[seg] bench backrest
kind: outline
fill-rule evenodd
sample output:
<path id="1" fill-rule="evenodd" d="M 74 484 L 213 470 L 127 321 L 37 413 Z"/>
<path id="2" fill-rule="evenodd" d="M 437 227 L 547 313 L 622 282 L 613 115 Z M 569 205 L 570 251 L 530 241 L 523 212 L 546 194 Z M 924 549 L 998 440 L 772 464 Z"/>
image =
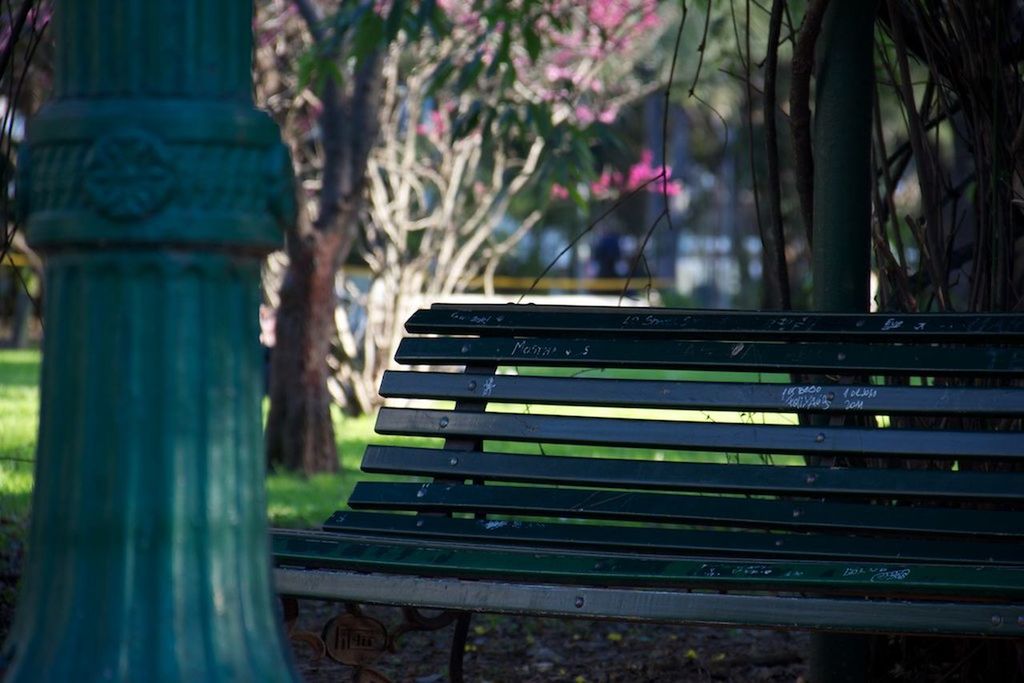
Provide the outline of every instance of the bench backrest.
<path id="1" fill-rule="evenodd" d="M 443 446 L 370 446 L 364 457 L 364 471 L 425 477 L 429 482 L 359 482 L 349 502 L 353 510 L 411 511 L 421 515 L 397 517 L 341 511 L 332 522 L 377 533 L 418 533 L 471 541 L 564 545 L 637 552 L 943 563 L 1024 565 L 1024 441 L 1020 432 L 1024 403 L 1024 315 L 879 315 L 740 313 L 532 306 L 437 306 L 414 314 L 395 358 L 409 366 L 456 366 L 460 371 L 388 371 L 380 390 L 384 397 L 413 400 L 413 406 L 383 407 L 376 426 L 381 434 L 444 438 Z"/>

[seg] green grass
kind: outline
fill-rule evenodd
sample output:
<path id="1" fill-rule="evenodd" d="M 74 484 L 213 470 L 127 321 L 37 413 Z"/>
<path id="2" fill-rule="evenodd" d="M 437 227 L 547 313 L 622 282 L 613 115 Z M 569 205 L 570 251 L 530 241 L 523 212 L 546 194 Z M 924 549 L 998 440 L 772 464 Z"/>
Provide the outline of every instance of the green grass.
<path id="1" fill-rule="evenodd" d="M 37 351 L 5 350 L 0 352 L 0 518 L 25 518 L 29 508 L 33 477 L 32 471 L 38 420 L 38 389 L 39 355 Z"/>
<path id="2" fill-rule="evenodd" d="M 335 511 L 343 507 L 357 481 L 378 480 L 395 480 L 395 476 L 371 475 L 360 472 L 359 465 L 367 443 L 399 443 L 425 445 L 441 443 L 436 439 L 402 439 L 376 435 L 373 431 L 374 416 L 364 416 L 356 418 L 345 417 L 338 410 L 332 410 L 340 463 L 339 473 L 331 474 L 321 474 L 306 478 L 299 475 L 286 473 L 269 473 L 267 479 L 268 516 L 272 526 L 287 527 L 318 527 Z"/>
<path id="3" fill-rule="evenodd" d="M 309 478 L 287 473 L 269 473 L 266 482 L 269 522 L 275 526 L 305 528 L 319 526 L 336 510 L 341 507 L 350 494 L 359 470 L 359 463 L 366 443 L 373 435 L 373 421 L 371 416 L 356 418 L 346 418 L 337 411 L 332 411 L 340 461 L 340 470 L 336 473 L 315 475 Z"/>

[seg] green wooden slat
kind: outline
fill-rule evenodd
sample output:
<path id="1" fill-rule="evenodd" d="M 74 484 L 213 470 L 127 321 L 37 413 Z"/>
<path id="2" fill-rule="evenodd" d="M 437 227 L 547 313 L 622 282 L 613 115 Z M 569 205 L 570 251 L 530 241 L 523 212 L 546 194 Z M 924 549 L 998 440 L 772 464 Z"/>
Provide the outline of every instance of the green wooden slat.
<path id="1" fill-rule="evenodd" d="M 710 526 L 808 530 L 849 530 L 896 534 L 918 534 L 955 537 L 964 535 L 1018 537 L 1024 535 L 1024 512 L 875 505 L 830 502 L 768 500 L 739 497 L 708 496 L 566 488 L 461 485 L 444 483 L 426 484 L 358 482 L 347 502 L 352 509 L 485 514 L 706 525 Z"/>
<path id="2" fill-rule="evenodd" d="M 340 568 L 316 568 L 282 565 L 274 569 L 275 586 L 280 594 L 304 598 L 368 604 L 407 606 L 403 596 L 415 595 L 419 606 L 435 609 L 562 618 L 583 618 L 792 629 L 877 633 L 942 634 L 1012 638 L 1024 634 L 1024 626 L 1017 621 L 1023 605 L 995 599 L 983 602 L 942 599 L 912 599 L 907 596 L 820 596 L 680 590 L 676 588 L 649 588 L 630 586 L 585 586 L 525 580 L 514 582 L 499 578 L 467 579 L 392 573 L 376 573 Z"/>
<path id="3" fill-rule="evenodd" d="M 723 557 L 810 559 L 841 561 L 926 562 L 942 564 L 991 564 L 1024 565 L 1024 548 L 1018 543 L 955 542 L 914 539 L 868 538 L 838 535 L 695 530 L 668 528 L 470 519 L 352 511 L 336 511 L 322 526 L 325 531 L 378 535 L 396 535 L 467 542 L 493 547 L 495 543 L 651 555 L 681 554 L 706 557 Z"/>
<path id="4" fill-rule="evenodd" d="M 615 406 L 768 412 L 818 411 L 825 412 L 892 414 L 910 413 L 995 416 L 1024 414 L 1024 389 L 1005 387 L 980 388 L 968 387 L 799 384 L 732 382 L 716 382 L 547 377 L 516 375 L 498 375 L 491 377 L 468 376 L 462 373 L 386 371 L 379 392 L 383 397 L 395 397 L 562 405 Z"/>
<path id="5" fill-rule="evenodd" d="M 540 338 L 404 338 L 395 356 L 400 363 L 414 365 L 449 365 L 490 364 L 494 365 L 599 368 L 701 369 L 718 371 L 860 373 L 895 375 L 959 375 L 968 374 L 988 376 L 1024 375 L 1024 348 L 1004 347 L 948 347 L 909 345 L 878 346 L 848 343 L 800 343 L 693 341 L 624 338 L 610 339 L 544 337 Z"/>
<path id="6" fill-rule="evenodd" d="M 752 424 L 695 422 L 504 413 L 471 413 L 456 411 L 411 409 L 385 407 L 379 411 L 376 427 L 377 433 L 533 442 L 738 452 L 872 455 L 886 454 L 911 457 L 948 458 L 1021 458 L 1024 454 L 1024 439 L 1019 432 L 977 432 L 846 427 L 810 427 Z"/>
<path id="7" fill-rule="evenodd" d="M 272 533 L 272 552 L 276 566 L 338 567 L 370 572 L 388 572 L 444 577 L 482 578 L 491 577 L 511 581 L 547 582 L 586 585 L 668 586 L 715 589 L 842 592 L 877 595 L 922 593 L 931 596 L 950 596 L 960 601 L 966 596 L 993 596 L 1006 600 L 1024 596 L 1024 569 L 1003 567 L 825 562 L 760 561 L 756 562 L 651 558 L 551 551 L 540 548 L 518 550 L 506 547 L 500 549 L 437 541 L 427 543 L 326 533 L 289 533 L 280 531 Z"/>
<path id="8" fill-rule="evenodd" d="M 283 595 L 340 602 L 404 606 L 402 595 L 416 595 L 419 605 L 433 609 L 543 617 L 641 621 L 649 622 L 830 631 L 919 635 L 958 635 L 1006 638 L 1020 637 L 1024 629 L 1017 621 L 1022 605 L 1005 602 L 953 602 L 948 599 L 936 600 L 880 597 L 868 599 L 852 596 L 813 597 L 785 594 L 700 592 L 629 587 L 581 586 L 528 582 L 511 582 L 500 579 L 441 579 L 412 575 L 367 573 L 353 570 L 329 568 L 298 568 L 279 566 L 274 571 L 276 589 Z"/>
<path id="9" fill-rule="evenodd" d="M 669 462 L 633 459 L 596 458 L 484 452 L 451 452 L 440 449 L 369 445 L 363 455 L 362 470 L 369 473 L 398 474 L 454 479 L 651 490 L 665 490 L 808 496 L 858 496 L 885 499 L 912 497 L 939 500 L 983 499 L 987 501 L 1024 502 L 1024 473 L 811 467 Z"/>
<path id="10" fill-rule="evenodd" d="M 416 311 L 405 325 L 410 333 L 541 336 L 617 336 L 621 334 L 720 339 L 828 339 L 841 341 L 852 338 L 889 343 L 911 339 L 926 343 L 934 341 L 975 341 L 986 344 L 1024 340 L 1024 316 L 1017 314 L 864 314 L 721 311 L 651 308 L 622 308 L 578 306 L 494 305 L 435 304 L 431 309 Z"/>

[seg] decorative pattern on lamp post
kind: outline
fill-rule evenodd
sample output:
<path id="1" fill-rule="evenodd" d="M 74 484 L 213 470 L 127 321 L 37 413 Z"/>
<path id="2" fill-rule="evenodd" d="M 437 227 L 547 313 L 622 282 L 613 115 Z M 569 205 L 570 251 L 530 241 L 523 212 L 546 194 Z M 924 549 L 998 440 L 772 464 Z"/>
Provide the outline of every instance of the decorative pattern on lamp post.
<path id="1" fill-rule="evenodd" d="M 266 533 L 261 425 L 262 364 L 258 338 L 259 275 L 262 256 L 280 244 L 280 222 L 290 220 L 294 204 L 288 158 L 273 121 L 252 107 L 250 74 L 252 3 L 247 0 L 118 0 L 63 0 L 54 19 L 57 41 L 55 97 L 31 123 L 18 194 L 30 242 L 46 255 L 46 321 L 41 392 L 41 418 L 28 559 L 14 628 L 0 655 L 6 681 L 279 681 L 296 679 L 275 610 Z"/>

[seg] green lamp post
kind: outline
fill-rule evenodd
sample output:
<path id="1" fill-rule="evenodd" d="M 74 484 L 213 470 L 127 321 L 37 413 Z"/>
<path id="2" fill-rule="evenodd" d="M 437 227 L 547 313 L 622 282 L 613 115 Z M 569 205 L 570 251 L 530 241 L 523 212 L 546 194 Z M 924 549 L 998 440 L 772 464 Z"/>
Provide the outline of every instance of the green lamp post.
<path id="1" fill-rule="evenodd" d="M 814 223 L 813 266 L 814 309 L 822 311 L 859 312 L 868 311 L 870 292 L 871 198 L 872 176 L 871 156 L 874 91 L 874 31 L 878 0 L 858 1 L 841 0 L 828 5 L 818 43 L 814 132 Z"/>
<path id="2" fill-rule="evenodd" d="M 262 376 L 257 321 L 261 256 L 277 246 L 293 200 L 288 159 L 273 122 L 251 106 L 251 0 L 61 0 L 54 18 L 57 44 L 55 96 L 31 124 L 18 187 L 30 242 L 46 256 L 46 320 L 41 393 L 41 418 L 28 557 L 14 628 L 0 655 L 5 681 L 275 681 L 296 679 L 274 607 L 265 520 L 261 416 Z"/>

